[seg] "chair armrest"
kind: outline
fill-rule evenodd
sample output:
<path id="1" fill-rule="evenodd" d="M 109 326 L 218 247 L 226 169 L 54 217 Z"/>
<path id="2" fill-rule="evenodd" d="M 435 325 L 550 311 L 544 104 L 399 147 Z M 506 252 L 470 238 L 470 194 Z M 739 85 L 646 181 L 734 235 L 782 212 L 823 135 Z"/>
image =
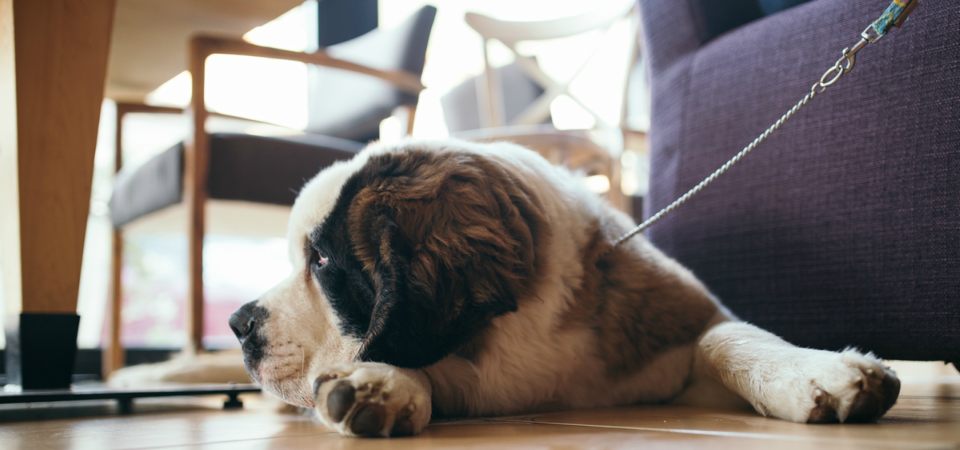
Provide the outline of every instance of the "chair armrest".
<path id="1" fill-rule="evenodd" d="M 121 102 L 116 102 L 118 121 L 122 118 L 123 115 L 130 113 L 149 113 L 172 114 L 183 114 L 183 108 L 176 107 L 158 106 L 139 103 Z"/>
<path id="2" fill-rule="evenodd" d="M 128 114 L 133 113 L 176 114 L 183 114 L 186 109 L 178 107 L 148 105 L 143 103 L 123 102 L 116 102 L 116 136 L 115 140 L 116 144 L 115 170 L 119 171 L 122 165 L 122 126 L 124 117 Z M 232 115 L 213 112 L 208 112 L 206 115 L 219 117 L 278 126 L 270 122 Z"/>
<path id="3" fill-rule="evenodd" d="M 174 114 L 183 114 L 186 109 L 178 107 L 148 105 L 142 103 L 116 102 L 117 114 L 117 123 L 119 127 L 125 114 L 136 113 Z M 276 126 L 281 126 L 274 123 L 250 118 L 215 112 L 208 112 L 208 116 L 213 116 L 225 118 L 266 124 Z"/>
<path id="4" fill-rule="evenodd" d="M 414 94 L 419 94 L 425 88 L 421 83 L 418 76 L 402 71 L 384 71 L 332 57 L 322 51 L 311 53 L 298 52 L 256 45 L 239 39 L 200 35 L 193 38 L 192 44 L 195 57 L 202 58 L 215 54 L 224 54 L 248 56 L 294 61 L 344 70 L 369 75 L 386 81 L 403 91 Z"/>

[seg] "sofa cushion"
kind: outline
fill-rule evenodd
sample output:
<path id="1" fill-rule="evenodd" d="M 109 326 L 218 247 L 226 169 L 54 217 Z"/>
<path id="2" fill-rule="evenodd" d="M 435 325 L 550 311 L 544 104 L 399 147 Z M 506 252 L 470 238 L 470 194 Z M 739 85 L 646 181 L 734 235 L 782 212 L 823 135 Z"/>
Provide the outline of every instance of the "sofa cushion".
<path id="1" fill-rule="evenodd" d="M 695 19 L 701 21 L 704 32 L 701 38 L 701 42 L 706 42 L 726 32 L 751 22 L 763 16 L 757 0 L 726 0 L 722 1 L 712 0 L 697 0 L 697 8 L 692 9 L 698 13 Z"/>
<path id="2" fill-rule="evenodd" d="M 759 0 L 759 4 L 762 14 L 769 15 L 791 8 L 800 4 L 807 2 L 811 0 Z"/>

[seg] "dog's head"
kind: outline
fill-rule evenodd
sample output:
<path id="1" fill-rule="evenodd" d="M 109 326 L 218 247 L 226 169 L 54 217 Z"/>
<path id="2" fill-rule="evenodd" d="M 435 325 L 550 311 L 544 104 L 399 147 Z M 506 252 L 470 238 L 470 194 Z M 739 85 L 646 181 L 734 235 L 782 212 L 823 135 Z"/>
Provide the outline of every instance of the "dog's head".
<path id="1" fill-rule="evenodd" d="M 398 146 L 372 146 L 351 160 L 326 168 L 303 188 L 293 208 L 288 231 L 289 249 L 293 270 L 289 277 L 256 301 L 244 305 L 230 318 L 230 325 L 241 341 L 248 373 L 266 389 L 293 404 L 311 408 L 313 380 L 307 375 L 326 365 L 347 361 L 376 361 L 403 367 L 425 367 L 443 358 L 478 336 L 494 317 L 516 310 L 518 299 L 529 295 L 541 265 L 539 254 L 549 232 L 540 203 L 534 193 L 503 160 L 485 154 L 469 144 L 448 146 L 426 143 L 409 143 Z"/>

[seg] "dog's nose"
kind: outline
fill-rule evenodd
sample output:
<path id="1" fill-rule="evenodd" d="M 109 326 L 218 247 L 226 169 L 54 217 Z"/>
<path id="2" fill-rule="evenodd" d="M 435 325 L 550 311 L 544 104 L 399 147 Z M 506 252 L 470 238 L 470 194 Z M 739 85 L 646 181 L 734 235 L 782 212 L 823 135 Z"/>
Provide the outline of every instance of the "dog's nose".
<path id="1" fill-rule="evenodd" d="M 249 336 L 254 333 L 264 314 L 262 314 L 263 309 L 257 305 L 257 301 L 252 301 L 245 304 L 232 314 L 228 322 L 230 327 L 241 343 Z"/>

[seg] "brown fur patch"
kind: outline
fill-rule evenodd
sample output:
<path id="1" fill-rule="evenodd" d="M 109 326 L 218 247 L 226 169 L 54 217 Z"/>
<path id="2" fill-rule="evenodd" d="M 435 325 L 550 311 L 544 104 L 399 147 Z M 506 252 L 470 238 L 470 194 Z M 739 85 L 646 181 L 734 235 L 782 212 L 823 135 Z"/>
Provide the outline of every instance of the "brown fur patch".
<path id="1" fill-rule="evenodd" d="M 584 267 L 584 275 L 580 286 L 575 292 L 575 303 L 563 317 L 562 327 L 588 326 L 595 331 L 597 338 L 597 355 L 606 363 L 608 376 L 615 379 L 635 373 L 660 353 L 673 347 L 693 342 L 718 310 L 717 304 L 706 290 L 695 278 L 659 252 L 640 235 L 608 253 L 612 242 L 626 229 L 616 223 L 612 216 L 602 217 L 592 232 L 592 239 L 581 252 L 580 258 Z"/>
<path id="2" fill-rule="evenodd" d="M 457 345 L 447 351 L 453 351 L 477 334 L 494 316 L 517 310 L 517 301 L 534 293 L 545 269 L 543 255 L 551 234 L 540 203 L 530 188 L 495 160 L 464 152 L 429 152 L 410 148 L 406 151 L 374 156 L 357 175 L 362 187 L 352 199 L 347 222 L 353 251 L 377 292 L 371 323 L 364 340 L 364 349 L 386 345 L 392 352 L 430 340 L 448 341 Z M 411 333 L 405 329 L 420 328 L 411 342 L 403 342 Z"/>

